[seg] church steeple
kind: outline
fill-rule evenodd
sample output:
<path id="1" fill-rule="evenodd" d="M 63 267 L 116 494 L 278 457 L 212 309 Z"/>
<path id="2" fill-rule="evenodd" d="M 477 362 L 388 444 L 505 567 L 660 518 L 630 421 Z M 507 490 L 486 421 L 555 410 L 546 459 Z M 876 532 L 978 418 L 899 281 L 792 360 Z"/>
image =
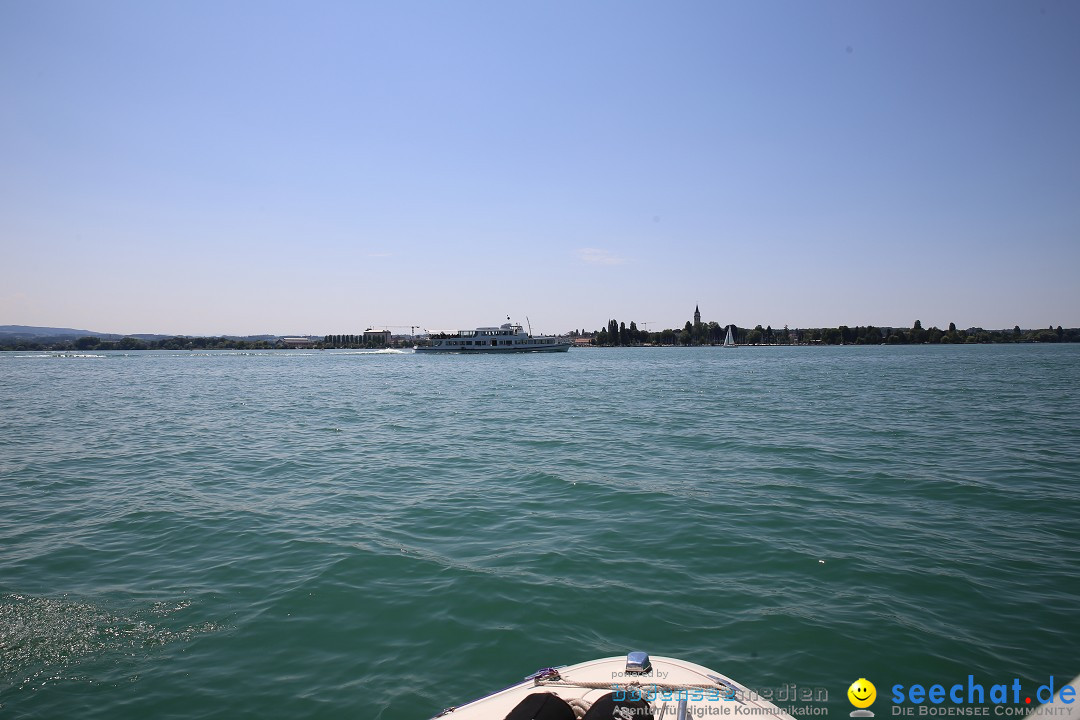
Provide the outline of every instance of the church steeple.
<path id="1" fill-rule="evenodd" d="M 700 325 L 701 321 L 701 317 L 699 308 L 696 304 L 694 315 L 694 325 L 696 326 Z"/>

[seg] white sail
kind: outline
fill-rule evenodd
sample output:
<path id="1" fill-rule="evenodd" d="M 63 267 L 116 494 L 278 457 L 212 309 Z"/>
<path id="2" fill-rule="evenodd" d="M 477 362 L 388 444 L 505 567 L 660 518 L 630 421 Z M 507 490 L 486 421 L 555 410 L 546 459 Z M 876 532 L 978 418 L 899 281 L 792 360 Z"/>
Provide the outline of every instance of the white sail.
<path id="1" fill-rule="evenodd" d="M 729 325 L 727 329 L 727 333 L 723 345 L 725 347 L 735 347 L 731 326 Z"/>

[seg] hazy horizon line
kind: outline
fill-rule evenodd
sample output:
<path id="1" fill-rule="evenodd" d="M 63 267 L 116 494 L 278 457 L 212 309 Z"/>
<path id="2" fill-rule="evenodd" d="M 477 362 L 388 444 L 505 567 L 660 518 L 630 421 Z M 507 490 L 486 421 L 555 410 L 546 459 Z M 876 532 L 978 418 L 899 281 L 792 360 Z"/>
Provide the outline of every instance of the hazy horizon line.
<path id="1" fill-rule="evenodd" d="M 23 328 L 41 330 L 65 331 L 65 334 L 84 333 L 88 336 L 109 335 L 124 337 L 147 336 L 174 337 L 227 337 L 244 338 L 265 336 L 276 337 L 325 337 L 329 335 L 340 335 L 361 334 L 366 331 L 409 326 L 381 325 L 369 325 L 366 329 L 346 332 L 303 332 L 287 333 L 265 332 L 216 332 L 212 333 L 168 332 L 118 332 L 61 326 L 15 324 L 3 324 L 0 328 Z M 775 331 L 787 328 L 792 331 L 846 327 L 850 328 L 865 327 L 896 329 L 912 329 L 915 323 L 904 325 L 890 325 L 869 323 L 850 325 L 844 323 L 833 325 L 776 325 L 756 323 L 752 326 L 735 323 L 718 324 L 722 327 L 733 326 L 740 329 L 753 329 L 760 325 L 763 329 L 770 327 Z M 1043 326 L 1024 327 L 1014 324 L 997 327 L 973 325 L 962 327 L 957 323 L 957 329 L 965 331 L 973 329 L 992 331 L 1012 330 L 1018 326 L 1022 330 L 1044 329 Z M 474 328 L 428 329 L 418 325 L 416 335 L 448 332 Z M 586 326 L 576 326 L 557 334 L 565 334 L 581 330 L 589 334 L 605 330 L 607 326 L 589 330 Z M 685 323 L 647 332 L 661 332 L 665 330 L 681 331 L 685 327 Z M 1080 326 L 1068 326 L 1062 323 L 1049 325 L 1049 329 L 1076 329 Z M 923 326 L 927 330 L 932 328 L 945 329 L 933 324 Z M 400 332 L 391 335 L 411 335 L 415 334 Z M 703 326 L 713 321 L 703 321 Z M 638 331 L 646 329 L 638 325 Z"/>

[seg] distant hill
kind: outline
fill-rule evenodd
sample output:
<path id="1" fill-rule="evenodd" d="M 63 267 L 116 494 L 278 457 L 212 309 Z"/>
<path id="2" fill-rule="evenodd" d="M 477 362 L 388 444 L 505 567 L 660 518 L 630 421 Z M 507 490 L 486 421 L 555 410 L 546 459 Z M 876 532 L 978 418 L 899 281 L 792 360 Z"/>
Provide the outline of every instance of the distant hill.
<path id="1" fill-rule="evenodd" d="M 20 338 L 53 337 L 73 336 L 77 337 L 90 335 L 104 337 L 107 333 L 99 333 L 87 330 L 64 328 L 45 327 L 13 325 L 0 326 L 0 336 Z"/>
<path id="2" fill-rule="evenodd" d="M 80 329 L 13 325 L 2 325 L 0 329 L 0 340 L 72 339 L 80 337 L 91 336 L 106 340 L 118 340 L 128 336 L 142 340 L 159 340 L 178 336 L 174 334 L 128 334 L 106 333 Z M 260 335 L 238 336 L 233 335 L 215 336 L 235 340 L 246 340 L 250 341 L 267 340 L 275 340 L 280 336 L 264 334 Z"/>

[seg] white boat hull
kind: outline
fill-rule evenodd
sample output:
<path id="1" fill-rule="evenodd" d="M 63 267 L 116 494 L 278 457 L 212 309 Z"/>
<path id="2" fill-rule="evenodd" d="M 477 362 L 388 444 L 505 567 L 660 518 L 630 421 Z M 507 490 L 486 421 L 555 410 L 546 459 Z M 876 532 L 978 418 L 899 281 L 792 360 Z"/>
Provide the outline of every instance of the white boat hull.
<path id="1" fill-rule="evenodd" d="M 507 322 L 498 327 L 480 327 L 473 330 L 460 330 L 454 335 L 441 334 L 430 338 L 430 345 L 414 347 L 416 353 L 494 354 L 536 352 L 567 352 L 572 344 L 560 337 L 552 335 L 533 335 L 527 332 L 518 324 Z"/>
<path id="2" fill-rule="evenodd" d="M 451 720 L 502 720 L 530 694 L 550 692 L 570 704 L 578 718 L 582 717 L 590 706 L 602 697 L 614 692 L 615 699 L 643 700 L 649 707 L 655 720 L 669 720 L 730 715 L 754 715 L 781 720 L 795 720 L 790 714 L 739 683 L 711 669 L 692 663 L 668 657 L 651 657 L 651 671 L 644 674 L 626 674 L 626 656 L 616 656 L 542 671 L 520 683 L 460 706 L 448 708 L 435 717 Z M 677 717 L 682 704 L 683 717 Z"/>
<path id="3" fill-rule="evenodd" d="M 506 354 L 536 352 L 567 352 L 571 346 L 569 343 L 531 347 L 525 346 L 492 347 L 474 346 L 440 347 L 418 346 L 413 349 L 417 353 L 436 353 L 445 354 L 449 353 L 466 354 Z"/>

